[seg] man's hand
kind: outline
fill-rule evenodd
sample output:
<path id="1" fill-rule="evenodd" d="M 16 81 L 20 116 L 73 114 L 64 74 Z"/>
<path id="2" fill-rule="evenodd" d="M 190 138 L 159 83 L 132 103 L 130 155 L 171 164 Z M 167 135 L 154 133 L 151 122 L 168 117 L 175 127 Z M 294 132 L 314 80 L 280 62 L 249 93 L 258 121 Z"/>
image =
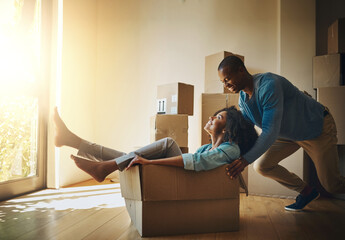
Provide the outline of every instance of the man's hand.
<path id="1" fill-rule="evenodd" d="M 126 168 L 125 170 L 127 170 L 134 165 L 141 164 L 141 165 L 150 164 L 151 162 L 151 161 L 137 155 L 135 157 Z"/>
<path id="2" fill-rule="evenodd" d="M 226 167 L 226 173 L 230 178 L 231 179 L 236 179 L 237 177 L 249 164 L 244 158 L 240 157 L 241 158 L 237 159 Z"/>

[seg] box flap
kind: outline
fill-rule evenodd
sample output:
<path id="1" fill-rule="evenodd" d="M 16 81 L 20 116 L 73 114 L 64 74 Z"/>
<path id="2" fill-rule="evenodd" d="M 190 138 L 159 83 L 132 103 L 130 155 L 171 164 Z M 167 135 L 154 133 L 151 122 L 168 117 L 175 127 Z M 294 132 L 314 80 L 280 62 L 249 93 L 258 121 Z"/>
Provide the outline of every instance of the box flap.
<path id="1" fill-rule="evenodd" d="M 246 194 L 247 197 L 248 195 L 248 188 L 245 180 L 241 172 L 238 177 L 240 186 L 245 192 Z"/>

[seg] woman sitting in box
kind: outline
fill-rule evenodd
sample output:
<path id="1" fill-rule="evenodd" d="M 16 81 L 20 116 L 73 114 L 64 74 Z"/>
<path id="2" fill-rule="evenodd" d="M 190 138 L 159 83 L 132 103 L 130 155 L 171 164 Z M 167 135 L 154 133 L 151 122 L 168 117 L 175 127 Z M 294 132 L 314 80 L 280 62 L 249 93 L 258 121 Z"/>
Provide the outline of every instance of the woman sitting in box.
<path id="1" fill-rule="evenodd" d="M 211 138 L 211 143 L 201 146 L 194 154 L 190 153 L 182 154 L 180 149 L 176 142 L 171 138 L 164 138 L 128 154 L 92 143 L 80 138 L 68 129 L 60 117 L 55 107 L 54 120 L 56 128 L 55 144 L 57 147 L 68 146 L 79 150 L 77 154 L 82 157 L 71 155 L 77 166 L 90 175 L 99 182 L 103 182 L 107 175 L 117 170 L 122 171 L 129 168 L 135 164 L 152 164 L 165 165 L 185 168 L 187 170 L 193 170 L 198 171 L 214 169 L 222 165 L 228 164 L 237 159 L 248 151 L 254 144 L 258 136 L 252 124 L 245 120 L 241 113 L 234 107 L 220 109 L 210 118 L 204 128 L 209 134 Z"/>

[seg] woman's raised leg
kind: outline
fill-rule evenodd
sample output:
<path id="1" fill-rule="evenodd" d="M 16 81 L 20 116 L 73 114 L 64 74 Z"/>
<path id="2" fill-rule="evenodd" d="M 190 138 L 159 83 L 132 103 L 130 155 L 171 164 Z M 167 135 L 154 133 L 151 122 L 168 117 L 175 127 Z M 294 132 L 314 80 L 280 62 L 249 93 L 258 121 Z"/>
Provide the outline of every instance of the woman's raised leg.
<path id="1" fill-rule="evenodd" d="M 57 147 L 68 146 L 73 148 L 78 149 L 82 139 L 68 129 L 64 122 L 62 120 L 58 113 L 56 106 L 54 110 L 54 115 L 53 117 L 55 125 L 55 146 Z"/>
<path id="2" fill-rule="evenodd" d="M 123 171 L 128 165 L 135 156 L 136 155 L 138 155 L 151 160 L 161 158 L 166 158 L 181 155 L 182 153 L 179 147 L 175 141 L 171 138 L 167 137 L 154 142 L 150 144 L 135 151 L 115 159 L 120 171 Z"/>
<path id="3" fill-rule="evenodd" d="M 105 180 L 106 176 L 115 171 L 119 169 L 115 161 L 94 162 L 77 156 L 71 155 L 71 157 L 75 162 L 78 168 L 79 168 L 93 177 L 96 181 L 101 182 Z"/>
<path id="4" fill-rule="evenodd" d="M 89 174 L 96 180 L 100 182 L 104 181 L 107 175 L 117 170 L 123 171 L 137 154 L 138 155 L 150 159 L 154 159 L 171 157 L 181 155 L 182 153 L 179 147 L 175 141 L 171 138 L 164 138 L 137 150 L 137 151 L 121 156 L 109 161 L 97 162 L 93 162 L 83 158 L 71 155 L 71 157 L 75 162 L 78 167 Z"/>
<path id="5" fill-rule="evenodd" d="M 169 157 L 181 155 L 182 153 L 176 142 L 171 138 L 164 138 L 128 154 L 121 152 L 95 144 L 89 142 L 79 137 L 68 129 L 58 113 L 57 108 L 54 109 L 54 121 L 56 129 L 55 144 L 57 147 L 66 146 L 72 147 L 79 150 L 78 155 L 91 159 L 100 161 L 102 162 L 95 162 L 73 155 L 71 157 L 79 168 L 89 174 L 96 180 L 100 182 L 104 180 L 107 175 L 119 169 L 120 171 L 124 170 L 134 157 L 136 154 L 149 159 L 153 159 Z"/>
<path id="6" fill-rule="evenodd" d="M 61 118 L 58 113 L 57 108 L 54 109 L 55 136 L 55 146 L 57 147 L 68 146 L 79 150 L 78 155 L 88 158 L 88 159 L 83 158 L 71 155 L 71 157 L 75 162 L 78 168 L 79 168 L 87 173 L 99 182 L 103 182 L 106 176 L 115 171 L 119 169 L 115 161 L 103 162 L 109 160 L 125 155 L 125 153 L 121 152 L 108 148 L 102 146 L 97 144 L 91 143 L 79 137 L 68 129 L 66 125 Z M 93 160 L 95 161 L 90 161 L 89 159 Z"/>
<path id="7" fill-rule="evenodd" d="M 55 136 L 55 143 L 56 147 L 68 146 L 79 150 L 77 155 L 96 161 L 103 161 L 112 160 L 118 157 L 125 155 L 126 153 L 109 148 L 93 143 L 87 141 L 81 138 L 68 129 L 66 125 L 61 118 L 58 113 L 57 109 L 55 107 L 54 114 L 54 120 L 56 133 Z"/>

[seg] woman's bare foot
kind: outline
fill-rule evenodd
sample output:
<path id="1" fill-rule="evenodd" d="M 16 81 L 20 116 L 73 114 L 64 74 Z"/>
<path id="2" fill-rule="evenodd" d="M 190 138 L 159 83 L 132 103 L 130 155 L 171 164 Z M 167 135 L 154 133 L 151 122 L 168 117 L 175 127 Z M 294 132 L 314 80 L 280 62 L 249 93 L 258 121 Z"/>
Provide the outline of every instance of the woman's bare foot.
<path id="1" fill-rule="evenodd" d="M 71 155 L 71 157 L 75 162 L 78 167 L 82 170 L 87 173 L 95 179 L 96 181 L 101 182 L 106 178 L 106 176 L 118 169 L 116 162 L 110 161 L 112 162 L 96 162 L 90 161 L 86 159 Z"/>
<path id="2" fill-rule="evenodd" d="M 54 110 L 54 115 L 53 117 L 55 125 L 55 145 L 56 147 L 69 146 L 71 147 L 78 148 L 80 144 L 81 140 L 81 138 L 80 138 L 71 132 L 67 127 L 61 118 L 58 112 L 56 106 Z"/>

